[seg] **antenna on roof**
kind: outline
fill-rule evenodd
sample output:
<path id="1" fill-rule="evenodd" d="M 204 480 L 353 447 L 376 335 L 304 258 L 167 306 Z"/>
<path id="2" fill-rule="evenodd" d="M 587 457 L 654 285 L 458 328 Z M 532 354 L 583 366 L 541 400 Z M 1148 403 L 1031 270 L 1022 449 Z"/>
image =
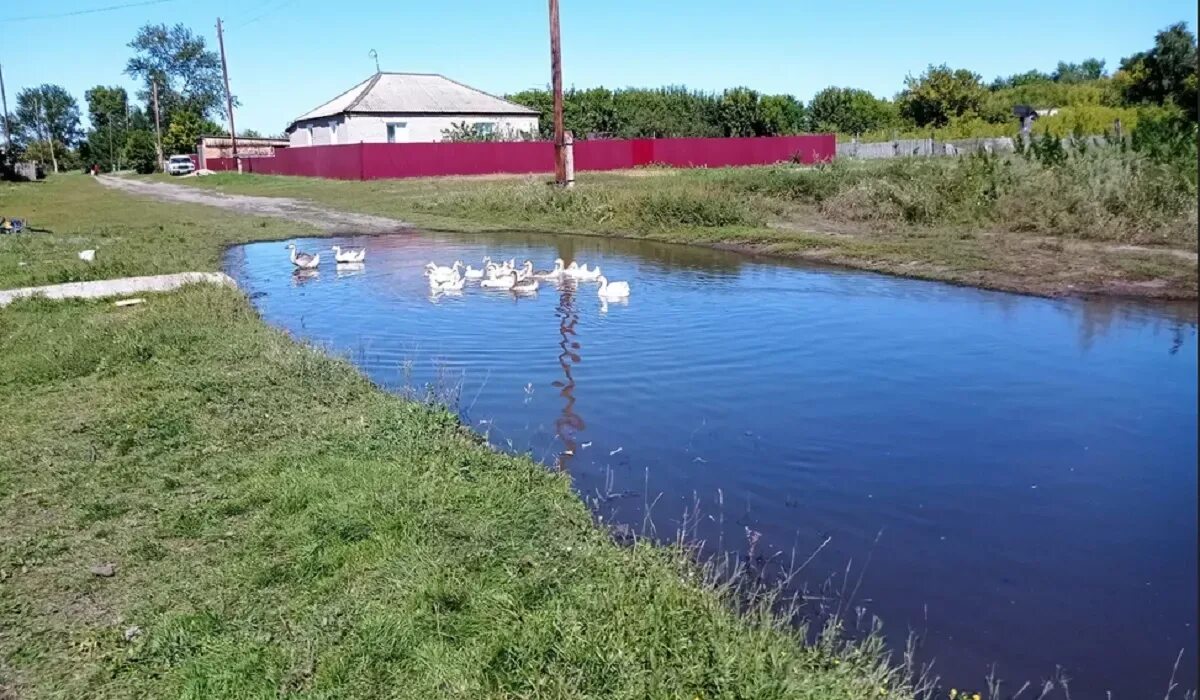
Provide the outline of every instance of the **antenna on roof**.
<path id="1" fill-rule="evenodd" d="M 380 73 L 379 61 L 377 52 L 373 49 L 370 49 L 368 54 L 370 58 L 374 59 L 375 63 L 376 71 L 377 74 Z"/>

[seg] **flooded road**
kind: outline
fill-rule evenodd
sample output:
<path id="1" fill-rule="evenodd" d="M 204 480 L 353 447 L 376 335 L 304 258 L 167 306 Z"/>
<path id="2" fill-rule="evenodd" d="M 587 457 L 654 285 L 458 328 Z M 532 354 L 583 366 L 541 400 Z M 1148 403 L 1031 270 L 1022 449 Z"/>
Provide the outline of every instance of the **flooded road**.
<path id="1" fill-rule="evenodd" d="M 810 559 L 793 580 L 816 611 L 879 614 L 891 641 L 900 646 L 911 629 L 923 637 L 921 653 L 947 685 L 981 687 L 992 662 L 1010 691 L 1066 668 L 1073 697 L 1160 698 L 1180 649 L 1185 650 L 1176 678 L 1186 688 L 1196 688 L 1197 554 L 1197 350 L 1195 308 L 1105 301 L 1049 300 L 855 272 L 807 267 L 696 248 L 635 241 L 524 234 L 426 235 L 294 241 L 304 250 L 323 253 L 318 274 L 293 275 L 283 241 L 231 248 L 225 264 L 268 322 L 352 360 L 378 384 L 400 393 L 449 400 L 469 424 L 496 445 L 569 470 L 581 495 L 605 518 L 669 539 L 682 527 L 717 551 L 747 554 L 756 570 L 787 571 Z M 431 295 L 421 266 L 460 259 L 478 266 L 483 255 L 549 266 L 555 257 L 601 265 L 611 279 L 631 282 L 629 303 L 601 305 L 592 283 L 519 297 L 470 285 L 459 295 Z M 334 269 L 330 244 L 368 246 L 362 269 Z"/>

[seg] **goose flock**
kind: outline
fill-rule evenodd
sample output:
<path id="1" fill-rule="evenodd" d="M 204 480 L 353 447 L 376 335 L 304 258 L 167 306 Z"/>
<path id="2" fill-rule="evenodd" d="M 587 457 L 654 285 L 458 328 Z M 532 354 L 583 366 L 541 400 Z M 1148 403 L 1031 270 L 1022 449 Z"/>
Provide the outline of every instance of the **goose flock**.
<path id="1" fill-rule="evenodd" d="M 626 299 L 630 294 L 630 285 L 624 281 L 610 281 L 603 275 L 599 265 L 589 268 L 586 263 L 580 265 L 573 260 L 568 266 L 561 258 L 555 260 L 552 269 L 535 271 L 532 260 L 526 260 L 518 267 L 514 259 L 497 263 L 485 256 L 479 269 L 458 261 L 447 267 L 431 262 L 424 267 L 431 291 L 442 292 L 461 291 L 469 280 L 485 289 L 507 290 L 517 294 L 536 292 L 541 282 L 570 280 L 598 282 L 597 293 L 602 300 L 615 301 Z M 321 255 L 298 250 L 295 244 L 289 244 L 290 261 L 297 270 L 306 271 L 317 270 Z M 359 264 L 365 262 L 366 248 L 331 246 L 337 264 Z"/>
<path id="2" fill-rule="evenodd" d="M 526 260 L 519 267 L 514 259 L 498 263 L 485 256 L 479 269 L 458 261 L 448 266 L 441 266 L 434 262 L 425 265 L 425 273 L 432 291 L 460 291 L 468 280 L 479 283 L 480 288 L 506 290 L 516 293 L 528 293 L 537 291 L 541 282 L 569 280 L 598 282 L 597 294 L 603 300 L 619 300 L 627 298 L 630 294 L 629 283 L 622 281 L 610 281 L 603 275 L 599 266 L 590 269 L 585 262 L 582 266 L 573 261 L 567 266 L 561 258 L 555 260 L 552 268 L 548 270 L 535 270 L 532 260 Z"/>

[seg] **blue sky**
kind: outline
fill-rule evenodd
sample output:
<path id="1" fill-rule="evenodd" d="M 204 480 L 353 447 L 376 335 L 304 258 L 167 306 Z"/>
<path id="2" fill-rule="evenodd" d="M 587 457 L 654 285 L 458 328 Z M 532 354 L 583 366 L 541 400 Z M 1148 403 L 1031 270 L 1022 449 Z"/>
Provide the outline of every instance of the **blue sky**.
<path id="1" fill-rule="evenodd" d="M 1112 70 L 1123 56 L 1151 46 L 1154 31 L 1181 19 L 1196 28 L 1196 5 L 1190 0 L 1081 0 L 985 2 L 932 0 L 925 2 L 798 2 L 794 0 L 562 0 L 564 82 L 579 87 L 681 84 L 710 91 L 743 84 L 765 92 L 787 92 L 804 99 L 830 84 L 860 87 L 888 97 L 900 90 L 904 77 L 937 62 L 971 69 L 988 79 L 1033 68 L 1051 70 L 1059 60 L 1105 59 Z M 241 98 L 238 127 L 279 133 L 291 119 L 350 87 L 375 71 L 368 50 L 378 51 L 382 70 L 438 72 L 496 94 L 547 85 L 549 78 L 547 6 L 545 0 L 463 0 L 427 3 L 374 0 L 181 0 L 66 18 L 11 21 L 14 17 L 54 14 L 120 4 L 124 0 L 47 0 L 0 3 L 0 23 L 7 37 L 53 38 L 56 49 L 6 51 L 0 54 L 11 109 L 18 89 L 46 82 L 62 84 L 82 101 L 84 91 L 95 84 L 134 86 L 122 72 L 131 51 L 125 46 L 142 23 L 183 23 L 206 36 L 215 49 L 215 17 L 224 18 L 233 92 Z"/>

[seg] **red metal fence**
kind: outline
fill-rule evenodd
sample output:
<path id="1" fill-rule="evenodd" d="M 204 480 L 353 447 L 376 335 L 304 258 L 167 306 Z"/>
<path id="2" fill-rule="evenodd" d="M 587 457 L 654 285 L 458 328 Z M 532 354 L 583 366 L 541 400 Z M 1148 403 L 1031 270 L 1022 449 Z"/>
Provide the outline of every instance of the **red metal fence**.
<path id="1" fill-rule="evenodd" d="M 277 149 L 275 157 L 243 158 L 243 171 L 253 173 L 317 177 L 352 180 L 507 173 L 519 174 L 553 172 L 553 145 L 548 142 L 508 142 L 486 143 L 441 142 L 388 144 L 374 143 Z M 579 141 L 573 146 L 577 171 L 595 171 L 623 169 L 654 164 L 686 168 L 761 165 L 790 161 L 808 164 L 832 160 L 836 153 L 836 140 L 833 134 L 753 138 L 702 138 L 603 140 Z M 236 169 L 232 159 L 209 158 L 206 165 L 213 170 Z"/>

